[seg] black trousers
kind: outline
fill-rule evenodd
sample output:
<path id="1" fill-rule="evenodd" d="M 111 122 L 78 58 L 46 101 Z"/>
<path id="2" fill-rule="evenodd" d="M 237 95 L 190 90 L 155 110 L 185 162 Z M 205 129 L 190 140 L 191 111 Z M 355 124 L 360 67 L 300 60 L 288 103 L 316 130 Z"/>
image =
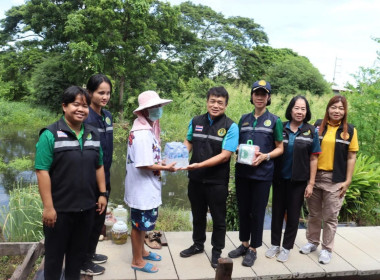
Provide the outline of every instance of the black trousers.
<path id="1" fill-rule="evenodd" d="M 106 214 L 106 208 L 105 210 L 100 216 L 99 213 L 95 208 L 95 215 L 94 222 L 90 235 L 88 242 L 88 247 L 85 261 L 89 261 L 91 260 L 93 255 L 96 253 L 96 249 L 102 229 L 104 225 Z M 110 193 L 110 188 L 111 190 L 110 184 L 107 184 L 106 188 L 107 190 L 107 201 L 108 201 Z"/>
<path id="2" fill-rule="evenodd" d="M 265 181 L 236 177 L 236 192 L 239 214 L 239 222 L 240 226 L 239 231 L 239 241 L 246 242 L 250 241 L 250 247 L 257 248 L 262 245 L 263 228 L 266 208 L 268 201 L 271 183 L 271 181 Z"/>
<path id="3" fill-rule="evenodd" d="M 93 224 L 95 210 L 92 207 L 92 209 L 80 212 L 72 212 L 66 213 L 58 212 L 55 226 L 52 228 L 45 226 L 43 227 L 45 238 L 45 259 L 44 276 L 46 280 L 57 280 L 61 279 L 61 275 L 64 257 L 65 255 L 65 280 L 80 280 L 80 268 L 86 253 L 89 235 Z"/>
<path id="4" fill-rule="evenodd" d="M 298 229 L 300 213 L 302 205 L 303 205 L 305 189 L 307 185 L 307 181 L 294 181 L 282 179 L 278 182 L 274 182 L 273 185 L 272 210 L 271 233 L 271 243 L 276 246 L 280 246 L 284 217 L 285 213 L 287 213 L 287 218 L 282 247 L 289 250 L 293 248 Z"/>
<path id="5" fill-rule="evenodd" d="M 213 222 L 213 229 L 211 243 L 213 247 L 213 251 L 220 253 L 225 245 L 226 223 L 226 202 L 228 194 L 228 184 L 206 184 L 190 180 L 188 186 L 188 195 L 191 205 L 193 220 L 193 243 L 199 248 L 204 248 L 204 243 L 206 239 L 207 212 L 209 207 Z"/>

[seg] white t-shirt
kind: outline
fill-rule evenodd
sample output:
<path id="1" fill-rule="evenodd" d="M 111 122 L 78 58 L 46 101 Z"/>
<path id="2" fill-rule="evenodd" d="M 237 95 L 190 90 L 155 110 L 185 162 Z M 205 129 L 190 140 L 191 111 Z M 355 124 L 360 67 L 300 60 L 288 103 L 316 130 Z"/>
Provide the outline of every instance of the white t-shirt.
<path id="1" fill-rule="evenodd" d="M 157 140 L 151 130 L 137 130 L 130 133 L 128 140 L 128 147 L 126 163 L 125 193 L 124 200 L 128 205 L 129 207 L 141 210 L 147 210 L 155 208 L 162 204 L 161 195 L 161 189 L 162 185 L 161 180 L 161 175 L 160 171 L 155 171 L 137 167 L 150 166 L 161 162 L 161 148 Z"/>

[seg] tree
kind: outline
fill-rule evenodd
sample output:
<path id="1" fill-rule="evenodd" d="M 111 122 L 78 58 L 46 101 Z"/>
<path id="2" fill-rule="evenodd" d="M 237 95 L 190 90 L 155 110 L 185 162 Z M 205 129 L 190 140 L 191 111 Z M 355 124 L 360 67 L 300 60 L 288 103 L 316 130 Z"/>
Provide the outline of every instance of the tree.
<path id="1" fill-rule="evenodd" d="M 239 76 L 242 81 L 251 85 L 253 81 L 255 81 L 263 78 L 270 67 L 276 63 L 281 64 L 287 57 L 297 57 L 298 54 L 289 49 L 276 49 L 269 46 L 261 45 L 257 45 L 252 50 L 246 49 L 241 50 L 243 53 L 237 57 L 236 64 L 239 71 Z"/>
<path id="2" fill-rule="evenodd" d="M 180 23 L 182 27 L 182 35 L 181 40 L 176 42 L 175 48 L 175 52 L 170 58 L 178 59 L 183 63 L 185 71 L 185 77 L 212 78 L 220 76 L 224 76 L 238 80 L 244 67 L 238 67 L 237 60 L 242 60 L 246 59 L 245 54 L 255 46 L 261 44 L 267 43 L 268 39 L 261 26 L 252 19 L 241 17 L 232 17 L 226 18 L 221 14 L 214 11 L 209 7 L 201 5 L 196 5 L 188 1 L 181 4 L 180 9 L 182 14 Z"/>
<path id="3" fill-rule="evenodd" d="M 35 0 L 14 8 L 7 12 L 7 16 L 1 23 L 3 27 L 0 38 L 3 46 L 12 41 L 32 44 L 50 54 L 61 54 L 60 59 L 64 60 L 61 65 L 70 82 L 77 83 L 79 79 L 82 83 L 92 74 L 96 72 L 102 72 L 113 77 L 119 92 L 117 98 L 120 111 L 125 100 L 124 91 L 132 92 L 139 91 L 142 85 L 150 76 L 155 62 L 176 37 L 175 33 L 179 11 L 166 3 L 150 0 L 105 0 L 59 1 Z M 74 68 L 75 72 L 68 71 Z"/>
<path id="4" fill-rule="evenodd" d="M 311 64 L 307 58 L 303 57 L 299 57 L 288 56 L 281 62 L 273 64 L 266 72 L 265 79 L 271 82 L 272 90 L 277 93 L 288 94 L 294 94 L 298 91 L 309 91 L 313 94 L 322 95 L 323 93 L 327 93 L 331 91 L 328 83 L 323 78 L 318 69 Z"/>
<path id="5" fill-rule="evenodd" d="M 7 91 L 2 91 L 0 96 L 8 100 L 20 100 L 24 97 L 28 95 L 29 91 L 28 86 L 31 76 L 36 64 L 37 64 L 42 60 L 43 56 L 43 52 L 33 47 L 27 46 L 21 48 L 17 44 L 5 51 L 1 52 L 0 57 L 0 74 L 1 80 L 7 84 Z"/>
<path id="6" fill-rule="evenodd" d="M 360 152 L 370 156 L 374 155 L 377 161 L 380 162 L 380 140 L 378 136 L 380 128 L 380 120 L 378 116 L 380 109 L 380 68 L 360 68 L 359 72 L 356 76 L 357 88 L 350 86 L 351 91 L 346 94 L 349 102 L 349 112 L 348 117 L 350 122 L 354 124 L 357 129 L 360 149 Z"/>

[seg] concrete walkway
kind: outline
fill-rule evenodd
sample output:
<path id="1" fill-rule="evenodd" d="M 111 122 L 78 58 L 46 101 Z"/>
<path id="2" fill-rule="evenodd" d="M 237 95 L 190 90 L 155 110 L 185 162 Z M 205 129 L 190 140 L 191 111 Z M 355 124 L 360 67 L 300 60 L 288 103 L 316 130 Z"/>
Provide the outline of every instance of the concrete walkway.
<path id="1" fill-rule="evenodd" d="M 234 259 L 232 279 L 292 279 L 350 276 L 362 276 L 374 279 L 373 275 L 380 275 L 380 227 L 339 227 L 335 240 L 335 250 L 331 263 L 327 265 L 318 264 L 318 256 L 320 249 L 308 255 L 303 255 L 298 252 L 299 247 L 306 243 L 305 232 L 304 228 L 299 230 L 295 246 L 291 252 L 289 260 L 284 264 L 265 257 L 265 252 L 270 244 L 270 230 L 265 230 L 263 239 L 264 243 L 262 247 L 258 248 L 258 258 L 252 268 L 241 266 L 242 258 Z M 211 246 L 210 241 L 211 233 L 207 233 L 207 240 L 205 246 L 205 253 L 182 259 L 179 255 L 180 251 L 192 245 L 191 232 L 165 232 L 168 245 L 159 250 L 153 250 L 162 256 L 162 261 L 154 263 L 159 267 L 159 272 L 151 274 L 140 272 L 136 272 L 130 268 L 132 255 L 130 238 L 125 245 L 117 245 L 109 241 L 99 242 L 98 252 L 109 256 L 108 262 L 104 264 L 106 271 L 103 275 L 95 276 L 95 280 L 108 279 L 106 280 L 155 279 L 167 280 L 174 279 L 215 279 L 215 270 L 210 266 L 211 252 Z M 228 252 L 240 245 L 238 232 L 228 232 L 226 238 L 226 245 L 221 257 L 227 257 Z"/>

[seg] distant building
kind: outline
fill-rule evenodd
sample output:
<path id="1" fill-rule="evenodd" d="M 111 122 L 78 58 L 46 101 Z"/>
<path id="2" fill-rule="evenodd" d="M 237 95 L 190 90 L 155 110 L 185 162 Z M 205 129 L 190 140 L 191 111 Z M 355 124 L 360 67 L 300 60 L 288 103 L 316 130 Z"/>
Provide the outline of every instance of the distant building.
<path id="1" fill-rule="evenodd" d="M 344 92 L 350 92 L 352 91 L 346 88 L 335 85 L 332 85 L 331 87 L 334 94 L 340 94 Z"/>

